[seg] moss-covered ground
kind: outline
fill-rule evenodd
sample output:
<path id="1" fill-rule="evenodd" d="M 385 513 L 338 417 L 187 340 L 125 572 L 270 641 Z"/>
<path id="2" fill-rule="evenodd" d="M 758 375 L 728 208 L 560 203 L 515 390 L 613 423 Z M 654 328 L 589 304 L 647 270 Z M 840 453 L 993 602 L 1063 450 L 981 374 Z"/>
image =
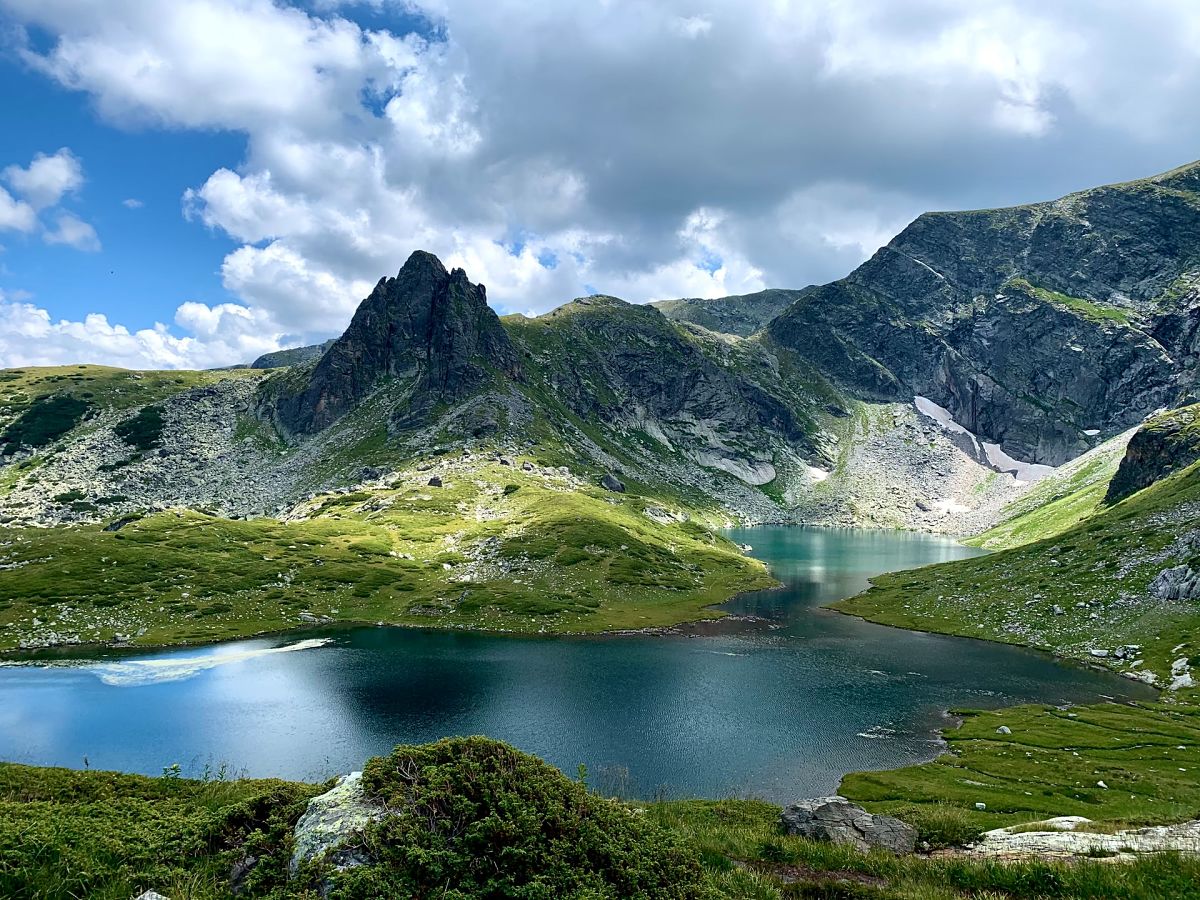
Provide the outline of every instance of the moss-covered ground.
<path id="1" fill-rule="evenodd" d="M 0 896 L 14 900 L 127 900 L 150 888 L 178 900 L 416 897 L 599 900 L 603 898 L 773 900 L 788 898 L 874 898 L 880 900 L 993 900 L 1001 898 L 1093 898 L 1097 900 L 1183 900 L 1200 896 L 1200 861 L 1166 854 L 1129 864 L 978 861 L 959 857 L 869 855 L 780 833 L 777 807 L 757 800 L 696 800 L 647 803 L 601 799 L 535 759 L 481 738 L 404 748 L 368 763 L 363 785 L 392 809 L 394 815 L 367 830 L 358 847 L 379 863 L 337 875 L 319 865 L 288 879 L 294 827 L 309 799 L 329 786 L 263 780 L 183 779 L 168 769 L 162 778 L 0 764 Z M 899 805 L 895 811 L 917 825 L 921 839 L 940 846 L 969 838 L 981 823 L 964 818 L 953 800 L 923 808 Z"/>
<path id="2" fill-rule="evenodd" d="M 644 514 L 650 500 L 520 468 L 493 463 L 429 487 L 426 472 L 386 489 L 321 495 L 300 508 L 292 522 L 268 518 L 233 520 L 189 510 L 163 511 L 124 523 L 52 529 L 8 529 L 0 537 L 0 649 L 12 649 L 30 636 L 51 632 L 76 636 L 84 643 L 112 641 L 120 636 L 139 646 L 209 641 L 295 627 L 303 621 L 321 620 L 556 633 L 659 627 L 722 614 L 710 607 L 741 591 L 774 584 L 761 562 L 749 558 L 724 537 L 693 521 L 658 522 Z"/>

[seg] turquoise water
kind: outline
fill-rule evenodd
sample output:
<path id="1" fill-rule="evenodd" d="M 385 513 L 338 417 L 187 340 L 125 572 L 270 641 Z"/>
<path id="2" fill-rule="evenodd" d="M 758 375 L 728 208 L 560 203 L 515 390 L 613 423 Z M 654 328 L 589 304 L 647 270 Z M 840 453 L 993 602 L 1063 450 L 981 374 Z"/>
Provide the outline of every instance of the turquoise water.
<path id="1" fill-rule="evenodd" d="M 728 606 L 769 620 L 702 626 L 689 635 L 568 638 L 527 638 L 375 628 L 303 633 L 215 646 L 42 665 L 0 667 L 0 759 L 34 763 L 158 773 L 173 762 L 192 775 L 225 762 L 245 774 L 317 779 L 361 767 L 364 759 L 400 743 L 423 742 L 454 734 L 488 734 L 543 757 L 571 773 L 583 762 L 600 788 L 637 795 L 712 796 L 753 794 L 781 802 L 831 791 L 845 771 L 899 766 L 934 756 L 946 707 L 1007 705 L 1035 701 L 1058 703 L 1152 696 L 1150 689 L 1104 673 L 1072 667 L 1017 648 L 880 627 L 819 608 L 821 604 L 856 593 L 876 573 L 973 555 L 972 549 L 927 535 L 766 526 L 732 533 L 771 566 L 786 588 L 746 595 Z"/>

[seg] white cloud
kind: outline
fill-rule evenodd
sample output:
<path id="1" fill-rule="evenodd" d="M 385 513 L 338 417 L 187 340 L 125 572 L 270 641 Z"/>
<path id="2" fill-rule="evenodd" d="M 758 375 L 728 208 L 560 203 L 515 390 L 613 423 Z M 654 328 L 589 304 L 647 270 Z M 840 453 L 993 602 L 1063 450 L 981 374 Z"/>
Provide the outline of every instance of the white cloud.
<path id="1" fill-rule="evenodd" d="M 0 187 L 0 230 L 13 230 L 21 232 L 32 232 L 37 226 L 37 216 L 35 210 L 28 204 L 14 199 L 4 188 Z"/>
<path id="2" fill-rule="evenodd" d="M 200 337 L 177 337 L 163 324 L 133 332 L 121 325 L 112 323 L 102 314 L 90 314 L 81 321 L 54 320 L 47 310 L 0 293 L 0 366 L 7 367 L 92 362 L 135 368 L 201 368 L 225 364 L 231 359 L 250 360 L 264 352 L 278 348 L 278 335 L 264 333 L 252 313 L 231 304 L 210 308 L 195 303 L 183 304 L 177 318 L 178 323 L 195 331 Z"/>
<path id="3" fill-rule="evenodd" d="M 136 198 L 128 198 L 122 201 L 122 205 L 127 208 L 133 210 L 144 208 L 144 202 Z"/>
<path id="4" fill-rule="evenodd" d="M 55 227 L 44 232 L 43 238 L 46 243 L 66 245 L 82 251 L 91 252 L 98 252 L 101 248 L 100 240 L 95 230 L 91 225 L 72 214 L 63 212 L 57 216 Z"/>
<path id="5" fill-rule="evenodd" d="M 234 130 L 247 135 L 246 158 L 229 161 L 184 196 L 187 215 L 241 243 L 220 265 L 224 284 L 241 302 L 179 313 L 174 324 L 202 342 L 223 340 L 204 330 L 211 320 L 310 341 L 338 331 L 378 276 L 392 273 L 413 248 L 429 249 L 487 284 L 491 301 L 504 310 L 542 311 L 591 287 L 635 300 L 748 291 L 767 285 L 794 286 L 841 276 L 921 210 L 1031 200 L 1184 162 L 1200 141 L 1200 125 L 1190 113 L 1200 86 L 1200 7 L 1189 0 L 1050 5 L 1039 0 L 803 2 L 729 0 L 583 3 L 416 0 L 399 6 L 433 19 L 437 37 L 397 36 L 350 21 L 362 4 L 325 0 L 302 7 L 268 0 L 185 0 L 163 5 L 131 0 L 0 0 L 16 20 L 51 36 L 48 51 L 25 46 L 24 59 L 58 83 L 90 95 L 101 115 L 118 124 Z M 0 228 L 33 229 L 20 202 L 0 193 Z M 373 1 L 371 22 L 383 21 L 392 5 Z"/>
<path id="6" fill-rule="evenodd" d="M 3 176 L 17 194 L 23 197 L 36 211 L 57 205 L 65 194 L 77 191 L 84 181 L 81 163 L 68 148 L 62 148 L 53 155 L 38 153 L 27 168 L 11 165 L 4 169 Z"/>

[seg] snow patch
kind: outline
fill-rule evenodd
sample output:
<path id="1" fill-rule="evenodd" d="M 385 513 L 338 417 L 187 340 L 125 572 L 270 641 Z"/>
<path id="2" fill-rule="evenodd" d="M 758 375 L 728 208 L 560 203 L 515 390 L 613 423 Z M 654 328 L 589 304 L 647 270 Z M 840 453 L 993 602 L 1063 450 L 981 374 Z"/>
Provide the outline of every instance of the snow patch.
<path id="1" fill-rule="evenodd" d="M 828 478 L 830 474 L 830 472 L 814 466 L 807 466 L 807 474 L 810 480 L 815 483 L 822 482 Z"/>
<path id="2" fill-rule="evenodd" d="M 1055 467 L 1020 461 L 1005 453 L 999 444 L 983 442 L 973 433 L 955 421 L 948 410 L 926 397 L 915 396 L 914 405 L 920 413 L 935 420 L 942 428 L 952 433 L 963 434 L 970 438 L 978 454 L 985 458 L 990 466 L 997 471 L 1013 475 L 1017 481 L 1027 483 L 1035 482 L 1055 472 Z"/>

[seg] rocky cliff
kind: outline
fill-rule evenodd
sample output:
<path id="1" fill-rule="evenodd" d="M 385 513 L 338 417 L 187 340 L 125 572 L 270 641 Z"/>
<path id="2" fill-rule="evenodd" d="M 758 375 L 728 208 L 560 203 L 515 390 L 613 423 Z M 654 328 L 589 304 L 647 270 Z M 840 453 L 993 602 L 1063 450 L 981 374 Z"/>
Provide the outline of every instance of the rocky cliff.
<path id="1" fill-rule="evenodd" d="M 1056 201 L 1002 210 L 924 214 L 852 274 L 803 297 L 767 327 L 772 337 L 810 360 L 835 383 L 862 396 L 882 400 L 929 396 L 967 428 L 1025 461 L 1060 464 L 1139 421 L 1155 409 L 1184 402 L 1193 396 L 1200 312 L 1200 163 L 1153 178 L 1081 192 Z"/>
<path id="2" fill-rule="evenodd" d="M 462 268 L 449 273 L 434 255 L 420 251 L 413 253 L 395 278 L 383 278 L 357 310 L 346 332 L 329 347 L 312 369 L 271 383 L 264 392 L 262 409 L 288 431 L 295 434 L 318 432 L 358 405 L 385 381 L 401 381 L 408 389 L 408 404 L 395 412 L 404 421 L 418 421 L 438 403 L 462 400 L 497 375 L 518 378 L 521 370 L 517 354 L 494 311 L 487 305 L 484 286 L 471 284 Z"/>
<path id="3" fill-rule="evenodd" d="M 1105 500 L 1109 503 L 1118 501 L 1175 472 L 1181 471 L 1200 459 L 1200 403 L 1161 414 L 1152 418 L 1133 435 L 1115 475 L 1109 485 Z"/>

